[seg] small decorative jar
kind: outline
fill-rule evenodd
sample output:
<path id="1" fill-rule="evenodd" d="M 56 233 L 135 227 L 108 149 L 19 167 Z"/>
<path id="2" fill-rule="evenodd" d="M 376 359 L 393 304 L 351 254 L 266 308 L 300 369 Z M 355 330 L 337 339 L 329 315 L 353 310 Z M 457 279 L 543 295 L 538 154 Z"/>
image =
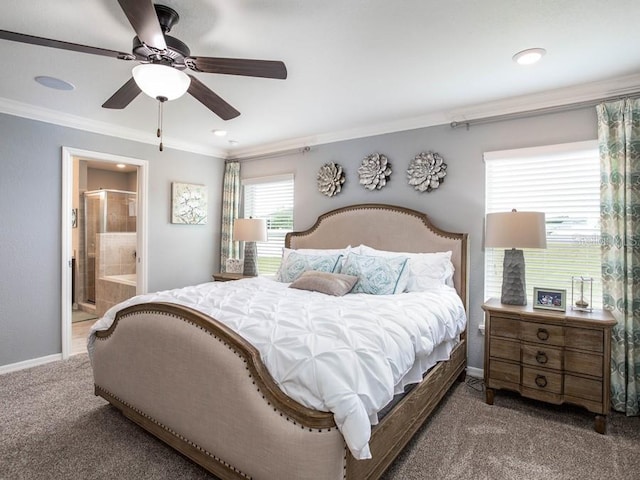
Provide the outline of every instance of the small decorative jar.
<path id="1" fill-rule="evenodd" d="M 243 260 L 232 258 L 228 258 L 227 260 L 226 258 L 225 271 L 227 273 L 243 273 Z"/>

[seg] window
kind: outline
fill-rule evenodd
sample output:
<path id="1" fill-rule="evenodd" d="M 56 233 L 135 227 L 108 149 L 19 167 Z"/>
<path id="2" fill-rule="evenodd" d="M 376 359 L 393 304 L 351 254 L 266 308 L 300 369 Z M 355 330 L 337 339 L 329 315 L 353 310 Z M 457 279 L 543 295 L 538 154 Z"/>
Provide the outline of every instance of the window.
<path id="1" fill-rule="evenodd" d="M 260 274 L 272 274 L 277 272 L 280 264 L 286 233 L 293 231 L 294 175 L 281 175 L 283 176 L 248 179 L 242 180 L 244 195 L 243 205 L 244 209 L 244 217 L 262 218 L 267 220 L 268 241 L 256 243 L 258 256 L 258 270 Z"/>
<path id="2" fill-rule="evenodd" d="M 532 303 L 533 286 L 567 290 L 567 305 L 576 300 L 571 298 L 572 276 L 593 277 L 593 308 L 600 308 L 602 304 L 600 237 L 600 168 L 597 142 L 593 141 L 524 149 L 485 153 L 486 173 L 486 213 L 509 211 L 514 208 L 520 211 L 541 211 L 546 213 L 547 249 L 524 249 L 526 269 L 526 283 L 528 303 Z M 501 296 L 503 249 L 485 249 L 485 298 Z"/>

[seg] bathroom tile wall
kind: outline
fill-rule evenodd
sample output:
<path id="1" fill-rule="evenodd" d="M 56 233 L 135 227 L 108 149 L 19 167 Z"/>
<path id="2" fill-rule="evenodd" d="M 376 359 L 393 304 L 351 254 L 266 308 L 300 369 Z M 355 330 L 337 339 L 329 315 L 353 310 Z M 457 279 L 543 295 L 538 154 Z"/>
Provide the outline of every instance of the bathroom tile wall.
<path id="1" fill-rule="evenodd" d="M 102 233 L 97 235 L 97 246 L 96 250 L 97 264 L 97 278 L 113 275 L 131 274 L 136 273 L 136 233 Z"/>
<path id="2" fill-rule="evenodd" d="M 108 276 L 131 274 L 136 274 L 136 243 L 137 237 L 136 233 L 105 233 L 97 234 L 96 257 L 96 315 L 101 316 L 112 306 L 136 295 L 136 286 L 108 280 Z"/>

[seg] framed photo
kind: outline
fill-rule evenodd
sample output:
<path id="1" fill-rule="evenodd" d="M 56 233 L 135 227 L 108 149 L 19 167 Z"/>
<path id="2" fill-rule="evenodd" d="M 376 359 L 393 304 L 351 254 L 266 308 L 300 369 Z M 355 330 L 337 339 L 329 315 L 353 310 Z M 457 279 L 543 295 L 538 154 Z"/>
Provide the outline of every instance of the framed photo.
<path id="1" fill-rule="evenodd" d="M 542 288 L 534 287 L 533 294 L 533 302 L 534 300 L 533 308 L 540 309 L 544 309 L 562 311 L 566 311 L 566 289 L 560 289 Z"/>
<path id="2" fill-rule="evenodd" d="M 172 185 L 172 210 L 171 223 L 178 224 L 191 224 L 202 225 L 207 223 L 207 187 L 203 185 L 199 185 L 173 182 Z"/>

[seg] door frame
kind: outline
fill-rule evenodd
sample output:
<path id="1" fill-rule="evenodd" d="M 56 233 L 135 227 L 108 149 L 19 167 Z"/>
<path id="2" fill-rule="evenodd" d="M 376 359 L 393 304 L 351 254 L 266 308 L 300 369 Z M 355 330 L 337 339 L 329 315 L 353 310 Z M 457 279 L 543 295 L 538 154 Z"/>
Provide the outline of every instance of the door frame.
<path id="1" fill-rule="evenodd" d="M 62 223 L 61 234 L 62 238 L 61 267 L 61 324 L 62 358 L 67 359 L 71 355 L 72 339 L 72 255 L 72 217 L 74 180 L 73 175 L 75 159 L 92 160 L 103 162 L 128 164 L 138 166 L 137 183 L 137 199 L 138 203 L 136 228 L 137 234 L 137 263 L 136 267 L 137 281 L 136 294 L 146 293 L 148 282 L 148 264 L 147 260 L 148 242 L 148 161 L 139 159 L 62 146 Z"/>

